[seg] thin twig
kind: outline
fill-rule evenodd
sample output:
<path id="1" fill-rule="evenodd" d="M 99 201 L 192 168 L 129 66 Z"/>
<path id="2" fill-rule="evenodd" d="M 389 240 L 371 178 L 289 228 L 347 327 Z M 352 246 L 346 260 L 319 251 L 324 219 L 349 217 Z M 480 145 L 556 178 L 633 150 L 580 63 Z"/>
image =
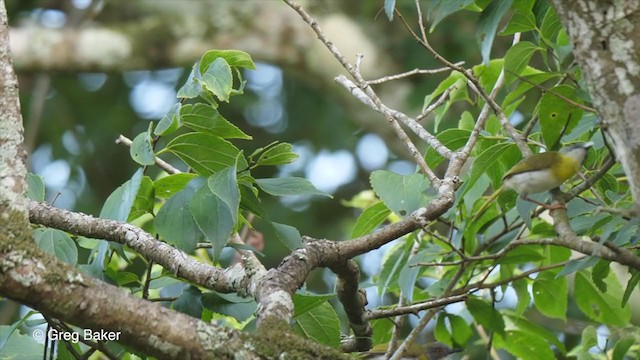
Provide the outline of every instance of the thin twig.
<path id="1" fill-rule="evenodd" d="M 375 85 L 390 81 L 396 80 L 415 75 L 422 74 L 420 75 L 429 74 L 435 74 L 452 70 L 448 67 L 443 67 L 436 69 L 422 69 L 416 68 L 412 70 L 402 73 L 394 75 L 390 75 L 373 80 L 366 81 L 370 85 Z M 455 65 L 463 65 L 464 61 L 459 62 Z"/>

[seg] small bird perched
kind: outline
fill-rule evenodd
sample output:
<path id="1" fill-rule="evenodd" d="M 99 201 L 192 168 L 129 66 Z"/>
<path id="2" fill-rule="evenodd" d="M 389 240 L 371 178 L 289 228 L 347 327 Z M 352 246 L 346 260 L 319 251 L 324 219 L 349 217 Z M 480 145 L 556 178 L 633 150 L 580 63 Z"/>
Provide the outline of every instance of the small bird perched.
<path id="1" fill-rule="evenodd" d="M 497 197 L 501 193 L 505 190 L 514 190 L 524 199 L 549 209 L 563 208 L 541 203 L 532 199 L 528 198 L 529 194 L 539 193 L 556 188 L 569 179 L 576 175 L 586 157 L 588 149 L 594 144 L 591 141 L 586 143 L 580 143 L 564 148 L 559 151 L 551 151 L 532 155 L 525 158 L 512 167 L 503 177 L 503 185 L 490 196 L 473 218 L 478 219 Z"/>
<path id="2" fill-rule="evenodd" d="M 453 349 L 446 345 L 438 342 L 432 342 L 424 345 L 412 344 L 408 349 L 402 359 L 409 360 L 409 359 L 416 360 L 437 360 L 444 359 L 448 356 L 454 353 L 461 352 L 461 349 Z M 384 354 L 387 348 L 387 344 L 375 346 L 372 350 L 364 354 L 364 359 L 376 360 L 384 358 Z"/>

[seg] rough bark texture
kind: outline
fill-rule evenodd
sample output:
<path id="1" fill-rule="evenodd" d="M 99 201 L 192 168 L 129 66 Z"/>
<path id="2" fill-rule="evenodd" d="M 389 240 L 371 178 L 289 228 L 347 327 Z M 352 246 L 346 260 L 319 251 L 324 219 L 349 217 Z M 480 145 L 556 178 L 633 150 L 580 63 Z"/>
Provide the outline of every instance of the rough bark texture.
<path id="1" fill-rule="evenodd" d="M 627 176 L 629 185 L 634 198 L 636 211 L 640 214 L 640 50 L 640 2 L 633 0 L 610 1 L 606 0 L 552 0 L 560 18 L 571 39 L 576 60 L 581 66 L 594 104 L 601 116 L 602 127 L 615 151 L 617 159 L 622 165 Z"/>

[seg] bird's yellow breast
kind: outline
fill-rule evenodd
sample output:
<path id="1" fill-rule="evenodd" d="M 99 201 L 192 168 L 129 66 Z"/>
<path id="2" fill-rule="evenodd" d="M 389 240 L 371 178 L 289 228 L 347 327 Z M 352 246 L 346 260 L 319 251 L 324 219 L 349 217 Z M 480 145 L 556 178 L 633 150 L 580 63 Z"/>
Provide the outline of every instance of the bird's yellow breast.
<path id="1" fill-rule="evenodd" d="M 580 167 L 580 163 L 573 158 L 562 154 L 561 153 L 558 159 L 552 166 L 551 170 L 555 178 L 561 183 L 562 183 L 571 178 L 576 174 Z"/>

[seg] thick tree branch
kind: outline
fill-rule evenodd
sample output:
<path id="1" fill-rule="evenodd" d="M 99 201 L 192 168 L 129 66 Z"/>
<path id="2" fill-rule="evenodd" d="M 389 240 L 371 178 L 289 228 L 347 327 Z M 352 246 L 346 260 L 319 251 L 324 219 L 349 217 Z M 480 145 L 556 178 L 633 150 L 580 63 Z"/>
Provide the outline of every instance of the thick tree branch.
<path id="1" fill-rule="evenodd" d="M 156 239 L 152 235 L 133 225 L 112 220 L 96 218 L 89 215 L 56 208 L 46 204 L 31 201 L 30 206 L 30 221 L 35 224 L 43 225 L 86 237 L 109 240 L 128 246 L 152 261 L 163 266 L 177 276 L 209 289 L 225 293 L 236 292 L 247 295 L 251 281 L 242 265 L 237 265 L 223 270 L 197 261 L 184 252 Z"/>
<path id="2" fill-rule="evenodd" d="M 621 164 L 627 176 L 629 187 L 634 199 L 636 213 L 640 213 L 640 121 L 640 55 L 637 50 L 637 45 L 640 41 L 640 2 L 634 1 L 615 2 L 600 0 L 596 1 L 584 0 L 569 1 L 553 0 L 553 4 L 572 42 L 575 59 L 580 65 L 595 107 L 598 111 L 601 118 L 601 126 L 614 150 L 617 159 Z"/>

